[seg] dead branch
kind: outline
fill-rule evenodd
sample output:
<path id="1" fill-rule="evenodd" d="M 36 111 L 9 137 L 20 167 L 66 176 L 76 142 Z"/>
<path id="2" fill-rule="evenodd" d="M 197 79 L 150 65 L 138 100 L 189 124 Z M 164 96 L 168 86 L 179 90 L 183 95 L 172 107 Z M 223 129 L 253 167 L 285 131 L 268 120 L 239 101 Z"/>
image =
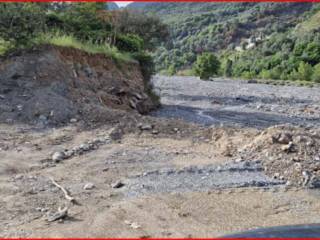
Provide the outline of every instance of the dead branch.
<path id="1" fill-rule="evenodd" d="M 57 187 L 63 191 L 61 192 L 63 192 L 66 199 L 71 202 L 75 202 L 75 199 L 69 195 L 68 191 L 63 187 L 56 182 L 51 176 L 50 178 L 51 182 Z"/>

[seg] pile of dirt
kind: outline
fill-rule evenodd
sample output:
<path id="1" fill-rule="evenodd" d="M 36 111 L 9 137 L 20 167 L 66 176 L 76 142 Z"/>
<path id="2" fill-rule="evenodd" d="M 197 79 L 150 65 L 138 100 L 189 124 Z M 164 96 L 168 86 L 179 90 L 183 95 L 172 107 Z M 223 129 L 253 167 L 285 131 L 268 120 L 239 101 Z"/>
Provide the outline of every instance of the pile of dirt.
<path id="1" fill-rule="evenodd" d="M 110 122 L 115 121 L 126 112 L 130 111 L 143 114 L 148 112 L 157 106 L 146 93 L 144 83 L 139 64 L 135 62 L 123 63 L 117 62 L 101 54 L 89 54 L 76 49 L 50 46 L 43 46 L 31 50 L 12 55 L 0 60 L 0 122 L 13 123 L 23 123 L 47 125 L 60 125 L 70 122 L 82 121 L 89 122 Z"/>
<path id="2" fill-rule="evenodd" d="M 304 128 L 285 125 L 280 126 L 274 126 L 262 131 L 257 136 L 252 136 L 252 140 L 249 144 L 241 145 L 242 147 L 238 148 L 238 154 L 240 159 L 253 160 L 260 160 L 264 167 L 267 174 L 273 177 L 287 182 L 287 185 L 298 186 L 303 186 L 312 188 L 316 188 L 320 187 L 320 129 L 316 128 Z"/>

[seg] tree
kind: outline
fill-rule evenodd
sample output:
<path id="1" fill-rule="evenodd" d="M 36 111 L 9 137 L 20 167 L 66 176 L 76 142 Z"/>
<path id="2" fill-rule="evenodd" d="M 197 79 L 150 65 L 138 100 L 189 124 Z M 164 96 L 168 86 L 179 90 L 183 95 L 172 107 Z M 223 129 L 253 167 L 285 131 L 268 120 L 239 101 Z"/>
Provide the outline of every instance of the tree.
<path id="1" fill-rule="evenodd" d="M 307 63 L 303 62 L 302 61 L 299 65 L 298 70 L 298 72 L 300 80 L 303 80 L 310 81 L 313 73 L 313 69 L 311 65 Z"/>
<path id="2" fill-rule="evenodd" d="M 224 71 L 224 75 L 227 77 L 231 77 L 232 75 L 232 67 L 233 63 L 232 60 L 228 59 L 227 59 Z"/>
<path id="3" fill-rule="evenodd" d="M 68 33 L 73 35 L 80 40 L 91 41 L 94 43 L 101 43 L 106 42 L 109 37 L 111 29 L 111 24 L 102 17 L 101 17 L 106 11 L 107 13 L 105 3 L 101 2 L 80 2 L 76 3 L 71 3 L 68 7 L 63 10 L 57 11 L 50 15 L 49 16 L 51 21 L 55 20 L 56 26 L 51 26 L 51 28 L 57 27 L 64 32 Z"/>
<path id="4" fill-rule="evenodd" d="M 320 63 L 314 66 L 314 68 L 312 78 L 313 81 L 320 83 Z"/>
<path id="5" fill-rule="evenodd" d="M 142 51 L 144 47 L 144 43 L 142 38 L 140 36 L 133 34 L 129 34 L 125 35 L 123 34 L 119 34 L 116 39 L 116 43 L 115 45 L 120 51 L 133 52 L 138 52 Z"/>
<path id="6" fill-rule="evenodd" d="M 113 25 L 113 34 L 116 35 L 119 33 L 126 34 L 134 34 L 139 36 L 143 39 L 145 44 L 145 48 L 149 50 L 153 50 L 158 43 L 162 41 L 166 40 L 169 35 L 168 27 L 164 24 L 161 21 L 158 17 L 144 14 L 138 11 L 128 10 L 124 10 L 110 11 L 105 15 Z"/>
<path id="7" fill-rule="evenodd" d="M 177 71 L 176 66 L 173 64 L 171 64 L 168 69 L 168 74 L 171 76 L 175 75 Z"/>
<path id="8" fill-rule="evenodd" d="M 11 42 L 15 47 L 19 47 L 28 44 L 29 40 L 31 39 L 41 32 L 43 32 L 45 27 L 45 17 L 46 9 L 47 5 L 38 3 L 0 3 L 0 38 L 5 41 Z"/>
<path id="9" fill-rule="evenodd" d="M 319 63 L 320 61 L 320 43 L 312 42 L 310 43 L 309 43 L 303 53 L 303 56 L 302 56 L 305 61 L 313 65 Z"/>
<path id="10" fill-rule="evenodd" d="M 200 79 L 208 80 L 209 78 L 218 73 L 221 64 L 215 55 L 211 53 L 204 53 L 196 58 L 198 59 L 194 65 L 195 74 L 196 73 L 199 77 L 200 75 Z"/>

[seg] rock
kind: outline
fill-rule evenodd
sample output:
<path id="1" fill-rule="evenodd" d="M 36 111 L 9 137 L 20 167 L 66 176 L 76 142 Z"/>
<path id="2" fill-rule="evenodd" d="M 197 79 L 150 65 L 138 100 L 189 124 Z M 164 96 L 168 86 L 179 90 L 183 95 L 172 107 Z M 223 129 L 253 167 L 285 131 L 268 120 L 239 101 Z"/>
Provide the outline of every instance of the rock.
<path id="1" fill-rule="evenodd" d="M 118 181 L 112 184 L 111 185 L 112 188 L 120 188 L 124 186 L 125 184 L 120 181 Z"/>
<path id="2" fill-rule="evenodd" d="M 39 120 L 43 122 L 47 121 L 47 117 L 44 115 L 40 115 L 39 118 Z"/>
<path id="3" fill-rule="evenodd" d="M 138 224 L 139 223 L 128 221 L 130 220 L 125 220 L 124 222 L 125 224 L 130 226 L 130 227 L 134 229 L 138 229 L 142 227 Z"/>
<path id="4" fill-rule="evenodd" d="M 143 96 L 140 94 L 135 92 L 132 94 L 136 99 L 141 100 L 143 99 Z"/>
<path id="5" fill-rule="evenodd" d="M 72 150 L 68 150 L 64 152 L 65 156 L 65 158 L 69 158 L 75 154 L 76 153 Z"/>
<path id="6" fill-rule="evenodd" d="M 248 80 L 247 83 L 250 84 L 257 84 L 259 82 L 257 80 L 251 79 L 252 80 Z"/>
<path id="7" fill-rule="evenodd" d="M 89 151 L 90 150 L 90 146 L 87 144 L 82 144 L 78 147 L 82 150 L 85 151 Z"/>
<path id="8" fill-rule="evenodd" d="M 292 135 L 289 133 L 282 133 L 277 137 L 276 141 L 279 143 L 284 144 L 289 144 L 290 141 L 291 143 L 292 139 Z"/>
<path id="9" fill-rule="evenodd" d="M 134 222 L 130 225 L 133 229 L 138 229 L 142 227 L 138 224 L 139 223 Z"/>
<path id="10" fill-rule="evenodd" d="M 55 152 L 52 156 L 52 160 L 55 162 L 59 162 L 65 159 L 65 155 L 64 152 Z"/>
<path id="11" fill-rule="evenodd" d="M 72 118 L 71 120 L 70 118 L 70 123 L 76 123 L 78 120 L 76 118 Z"/>
<path id="12" fill-rule="evenodd" d="M 153 126 L 149 124 L 143 124 L 139 125 L 139 128 L 144 131 L 147 131 L 152 130 Z"/>
<path id="13" fill-rule="evenodd" d="M 53 214 L 49 214 L 47 218 L 48 223 L 49 222 L 52 222 L 62 219 L 66 218 L 68 215 L 68 209 L 67 207 L 63 209 L 61 209 L 59 208 L 58 212 L 57 212 Z"/>
<path id="14" fill-rule="evenodd" d="M 4 100 L 5 98 L 5 96 L 4 95 L 0 95 L 0 99 Z"/>
<path id="15" fill-rule="evenodd" d="M 23 110 L 23 106 L 21 105 L 17 105 L 17 107 L 18 111 L 22 111 Z"/>
<path id="16" fill-rule="evenodd" d="M 235 163 L 239 163 L 244 161 L 245 160 L 241 157 L 236 159 L 235 158 Z"/>
<path id="17" fill-rule="evenodd" d="M 110 134 L 109 135 L 110 138 L 114 141 L 116 141 L 121 140 L 121 139 L 123 135 L 123 131 L 119 128 L 112 130 Z"/>
<path id="18" fill-rule="evenodd" d="M 92 183 L 88 183 L 84 185 L 83 189 L 86 190 L 91 190 L 95 188 L 95 185 Z"/>
<path id="19" fill-rule="evenodd" d="M 160 133 L 159 132 L 158 130 L 154 130 L 153 129 L 152 134 L 156 135 Z"/>

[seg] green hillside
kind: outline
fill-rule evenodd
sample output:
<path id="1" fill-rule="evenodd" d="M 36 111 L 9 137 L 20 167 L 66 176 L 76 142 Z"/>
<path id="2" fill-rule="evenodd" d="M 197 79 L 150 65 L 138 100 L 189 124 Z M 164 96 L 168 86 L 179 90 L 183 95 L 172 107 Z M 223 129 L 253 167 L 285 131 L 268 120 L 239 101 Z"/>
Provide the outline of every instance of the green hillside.
<path id="1" fill-rule="evenodd" d="M 158 70 L 169 70 L 173 73 L 179 70 L 191 68 L 198 55 L 204 52 L 212 52 L 219 56 L 222 63 L 221 73 L 227 59 L 232 60 L 233 65 L 232 76 L 280 78 L 286 79 L 291 78 L 299 78 L 294 70 L 298 71 L 299 65 L 302 61 L 313 66 L 317 64 L 317 57 L 310 57 L 310 48 L 314 50 L 316 55 L 319 33 L 320 20 L 319 4 L 305 3 L 200 3 L 192 2 L 190 3 L 132 3 L 127 7 L 133 9 L 139 9 L 159 16 L 170 28 L 171 37 L 166 43 L 159 47 L 155 53 L 155 59 Z M 284 69 L 286 73 L 282 74 Z"/>

